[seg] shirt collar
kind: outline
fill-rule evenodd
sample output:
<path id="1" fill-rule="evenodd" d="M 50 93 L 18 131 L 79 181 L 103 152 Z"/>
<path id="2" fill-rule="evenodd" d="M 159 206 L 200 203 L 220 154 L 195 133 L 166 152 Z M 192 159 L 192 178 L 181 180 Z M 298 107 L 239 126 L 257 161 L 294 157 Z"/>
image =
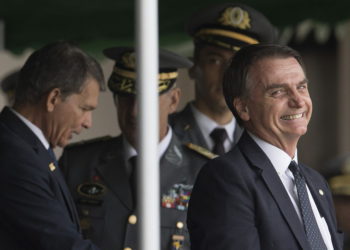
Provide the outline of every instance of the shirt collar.
<path id="1" fill-rule="evenodd" d="M 172 135 L 172 130 L 170 126 L 168 126 L 168 130 L 166 136 L 159 142 L 158 147 L 158 153 L 159 159 L 161 158 L 167 149 L 171 141 Z M 129 160 L 131 157 L 136 156 L 138 154 L 135 148 L 126 140 L 125 136 L 123 136 L 123 140 L 124 144 L 125 160 Z"/>
<path id="2" fill-rule="evenodd" d="M 295 155 L 293 159 L 284 151 L 277 147 L 259 138 L 248 131 L 248 133 L 263 151 L 266 154 L 273 166 L 276 170 L 278 174 L 285 173 L 287 170 L 291 161 L 293 160 L 297 163 L 298 163 L 297 150 L 295 151 Z"/>
<path id="3" fill-rule="evenodd" d="M 231 118 L 233 119 L 228 123 L 224 125 L 220 125 L 201 112 L 192 104 L 190 104 L 190 106 L 194 115 L 194 117 L 201 131 L 204 136 L 206 141 L 210 140 L 210 133 L 216 128 L 224 128 L 226 131 L 229 139 L 232 144 L 234 137 L 233 139 L 234 130 L 236 125 L 236 121 L 235 118 Z"/>
<path id="4" fill-rule="evenodd" d="M 47 149 L 49 149 L 49 143 L 43 133 L 41 129 L 34 124 L 22 115 L 13 109 L 11 107 L 10 109 L 24 124 L 28 126 L 30 130 L 34 133 L 44 146 Z"/>

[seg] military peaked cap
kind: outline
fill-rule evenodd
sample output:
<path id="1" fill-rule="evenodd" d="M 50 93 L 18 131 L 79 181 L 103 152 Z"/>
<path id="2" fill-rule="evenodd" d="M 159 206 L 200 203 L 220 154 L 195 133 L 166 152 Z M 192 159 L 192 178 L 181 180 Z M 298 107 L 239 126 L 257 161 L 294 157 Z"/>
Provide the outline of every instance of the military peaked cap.
<path id="1" fill-rule="evenodd" d="M 103 54 L 116 62 L 108 82 L 108 86 L 111 91 L 118 94 L 136 94 L 136 54 L 133 47 L 114 47 L 103 50 Z M 169 90 L 173 86 L 176 81 L 178 74 L 177 70 L 180 68 L 188 68 L 192 66 L 192 62 L 186 58 L 169 51 L 160 48 L 159 53 L 159 94 L 162 94 Z"/>
<path id="2" fill-rule="evenodd" d="M 193 37 L 195 44 L 200 44 L 202 43 L 214 45 L 236 51 L 246 45 L 262 43 L 277 43 L 277 30 L 263 14 L 252 8 L 243 4 L 237 3 L 226 3 L 213 6 L 198 12 L 192 16 L 186 26 L 186 30 L 189 35 Z"/>

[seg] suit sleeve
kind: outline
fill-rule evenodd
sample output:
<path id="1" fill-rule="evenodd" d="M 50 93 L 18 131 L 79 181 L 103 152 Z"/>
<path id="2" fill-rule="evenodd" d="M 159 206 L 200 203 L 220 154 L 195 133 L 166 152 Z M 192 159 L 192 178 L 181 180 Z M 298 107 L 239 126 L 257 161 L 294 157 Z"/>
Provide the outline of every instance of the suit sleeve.
<path id="1" fill-rule="evenodd" d="M 196 181 L 190 200 L 188 214 L 188 227 L 190 232 L 191 246 L 191 250 L 207 250 L 211 249 L 222 250 L 253 249 L 256 250 L 260 249 L 260 244 L 258 232 L 255 225 L 254 198 L 249 186 L 245 181 L 244 173 L 237 171 L 232 171 L 233 168 L 224 167 L 224 165 L 233 163 L 223 162 L 224 160 L 217 158 L 203 167 Z"/>
<path id="2" fill-rule="evenodd" d="M 22 151 L 22 154 L 18 156 L 10 152 L 4 152 L 0 153 L 1 164 L 0 177 L 0 197 L 1 203 L 0 210 L 2 229 L 8 231 L 11 236 L 20 249 L 53 250 L 99 250 L 91 242 L 83 239 L 76 226 L 72 221 L 66 208 L 58 196 L 60 193 L 60 187 L 52 177 L 51 173 L 42 167 L 48 165 L 39 155 L 35 155 L 31 158 L 25 157 L 34 153 Z M 12 152 L 21 152 L 16 147 Z"/>

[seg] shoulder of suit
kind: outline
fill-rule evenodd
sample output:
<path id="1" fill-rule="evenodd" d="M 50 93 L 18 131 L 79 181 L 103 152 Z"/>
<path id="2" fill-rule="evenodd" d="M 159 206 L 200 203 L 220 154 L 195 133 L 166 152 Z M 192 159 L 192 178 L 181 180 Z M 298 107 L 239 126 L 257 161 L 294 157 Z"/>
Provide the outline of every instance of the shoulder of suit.
<path id="1" fill-rule="evenodd" d="M 92 138 L 94 139 L 83 140 L 78 142 L 72 143 L 66 146 L 65 149 L 65 150 L 75 148 L 81 147 L 92 146 L 106 143 L 110 141 L 116 137 L 108 136 L 101 136 L 103 137 Z"/>
<path id="2" fill-rule="evenodd" d="M 203 156 L 208 159 L 213 159 L 217 157 L 219 156 L 213 153 L 209 150 L 205 148 L 195 144 L 191 143 L 184 143 L 185 147 L 194 152 L 202 156 Z"/>

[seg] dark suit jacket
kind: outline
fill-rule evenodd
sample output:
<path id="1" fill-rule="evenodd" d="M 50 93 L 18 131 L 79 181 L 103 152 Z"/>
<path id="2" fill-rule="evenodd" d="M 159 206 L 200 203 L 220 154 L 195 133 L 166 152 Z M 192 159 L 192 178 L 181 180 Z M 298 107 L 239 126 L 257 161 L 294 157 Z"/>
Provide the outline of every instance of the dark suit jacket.
<path id="1" fill-rule="evenodd" d="M 119 249 L 126 247 L 137 249 L 136 225 L 129 223 L 129 217 L 137 212 L 132 199 L 132 193 L 124 160 L 123 136 L 113 138 L 106 138 L 66 147 L 59 164 L 63 167 L 64 174 L 78 208 L 84 235 L 104 250 Z M 206 160 L 197 153 L 193 153 L 186 148 L 173 136 L 170 144 L 160 161 L 160 189 L 161 193 L 160 204 L 164 201 L 164 205 L 172 206 L 171 202 L 166 204 L 167 200 L 165 196 L 178 192 L 177 185 L 190 185 L 190 191 L 199 170 Z M 174 235 L 185 237 L 184 249 L 189 249 L 189 238 L 186 223 L 187 208 L 181 209 L 161 207 L 161 250 L 171 249 Z M 88 197 L 80 188 L 89 184 L 103 186 L 104 191 Z M 183 229 L 176 228 L 179 221 L 185 225 Z"/>
<path id="2" fill-rule="evenodd" d="M 286 191 L 276 171 L 265 154 L 248 134 L 244 133 L 235 148 L 226 154 L 207 163 L 200 172 L 193 189 L 188 212 L 188 226 L 193 250 L 240 250 L 271 249 L 285 250 L 310 249 L 301 223 Z M 338 250 L 342 249 L 342 234 L 337 231 L 335 215 L 331 195 L 325 180 L 314 170 L 300 164 L 302 172 L 305 177 L 318 209 L 327 222 L 331 235 L 334 248 Z"/>
<path id="3" fill-rule="evenodd" d="M 89 242 L 83 239 L 79 231 L 78 219 L 74 204 L 60 171 L 57 167 L 55 171 L 50 171 L 49 164 L 53 162 L 44 146 L 30 129 L 12 112 L 8 108 L 4 108 L 0 115 L 0 235 L 1 249 L 12 250 L 18 249 L 49 250 L 77 250 L 98 249 Z"/>
<path id="4" fill-rule="evenodd" d="M 185 108 L 181 111 L 171 115 L 169 120 L 174 132 L 178 137 L 182 141 L 186 143 L 190 142 L 210 150 L 196 121 L 193 113 L 191 109 L 190 104 L 187 104 Z M 233 144 L 236 144 L 241 136 L 243 131 L 237 123 L 233 136 L 234 140 Z"/>

